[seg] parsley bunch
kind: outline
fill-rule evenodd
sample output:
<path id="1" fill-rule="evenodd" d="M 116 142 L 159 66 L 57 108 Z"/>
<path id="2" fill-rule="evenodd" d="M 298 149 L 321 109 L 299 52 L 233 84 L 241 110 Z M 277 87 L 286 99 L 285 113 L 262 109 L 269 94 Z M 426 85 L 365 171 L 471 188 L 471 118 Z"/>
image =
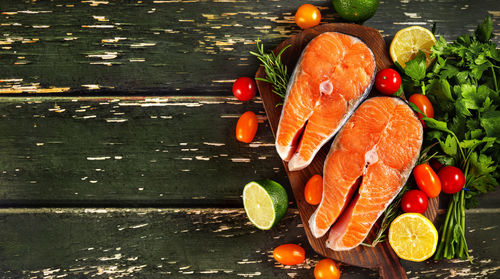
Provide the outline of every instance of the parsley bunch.
<path id="1" fill-rule="evenodd" d="M 425 54 L 420 53 L 402 69 L 404 89 L 405 93 L 421 92 L 429 98 L 435 110 L 435 118 L 423 117 L 428 128 L 424 144 L 428 146 L 437 142 L 436 149 L 440 154 L 435 157 L 447 165 L 454 165 L 462 170 L 466 178 L 465 189 L 453 195 L 443 224 L 440 230 L 440 241 L 434 259 L 468 257 L 468 251 L 465 239 L 465 208 L 477 206 L 476 196 L 494 190 L 498 185 L 500 175 L 497 170 L 500 157 L 500 99 L 499 95 L 500 61 L 500 52 L 492 41 L 492 19 L 488 17 L 478 27 L 474 34 L 461 36 L 451 43 L 447 43 L 442 37 L 433 47 L 431 57 L 435 59 L 433 66 L 426 70 Z M 417 110 L 416 106 L 411 106 Z"/>

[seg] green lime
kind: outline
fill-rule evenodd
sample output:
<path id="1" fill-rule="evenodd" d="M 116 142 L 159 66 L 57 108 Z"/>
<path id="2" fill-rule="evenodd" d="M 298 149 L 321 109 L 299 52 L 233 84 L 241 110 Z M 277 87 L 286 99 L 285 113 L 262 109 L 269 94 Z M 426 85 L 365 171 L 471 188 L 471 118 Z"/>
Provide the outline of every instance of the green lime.
<path id="1" fill-rule="evenodd" d="M 379 4 L 379 0 L 332 0 L 335 9 L 340 16 L 344 19 L 352 22 L 361 23 L 367 20 L 373 16 L 376 12 L 378 8 Z"/>
<path id="2" fill-rule="evenodd" d="M 243 192 L 243 202 L 246 214 L 251 222 L 258 228 L 263 230 L 267 230 L 273 227 L 285 214 L 288 208 L 288 197 L 284 188 L 276 182 L 271 180 L 261 180 L 259 181 L 252 181 L 245 186 Z"/>

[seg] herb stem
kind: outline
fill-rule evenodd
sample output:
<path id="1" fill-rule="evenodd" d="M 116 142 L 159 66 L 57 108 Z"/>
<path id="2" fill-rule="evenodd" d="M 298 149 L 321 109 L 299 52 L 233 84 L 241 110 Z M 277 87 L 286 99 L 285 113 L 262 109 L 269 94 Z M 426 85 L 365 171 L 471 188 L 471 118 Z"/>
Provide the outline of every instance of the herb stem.
<path id="1" fill-rule="evenodd" d="M 440 259 L 442 256 L 442 252 L 444 248 L 444 253 L 446 254 L 447 249 L 447 245 L 445 244 L 449 243 L 447 239 L 448 231 L 450 227 L 449 225 L 454 205 L 452 201 L 450 201 L 446 216 L 444 225 L 442 226 L 441 237 L 438 248 L 435 254 L 435 259 Z"/>
<path id="2" fill-rule="evenodd" d="M 490 67 L 491 69 L 494 81 L 495 89 L 497 93 L 499 92 L 498 85 L 496 77 L 495 70 L 494 71 L 493 65 Z"/>

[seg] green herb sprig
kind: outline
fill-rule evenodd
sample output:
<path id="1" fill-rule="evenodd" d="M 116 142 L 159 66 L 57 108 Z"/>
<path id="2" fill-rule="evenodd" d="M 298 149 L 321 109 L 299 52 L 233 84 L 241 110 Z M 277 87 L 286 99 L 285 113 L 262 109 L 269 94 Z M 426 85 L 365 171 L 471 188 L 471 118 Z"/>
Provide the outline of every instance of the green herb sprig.
<path id="1" fill-rule="evenodd" d="M 256 80 L 264 81 L 273 85 L 272 91 L 276 94 L 280 96 L 281 98 L 285 98 L 287 87 L 289 81 L 289 77 L 286 65 L 284 65 L 281 59 L 281 56 L 286 49 L 292 45 L 288 45 L 282 48 L 276 56 L 273 52 L 267 53 L 264 52 L 264 47 L 260 40 L 256 40 L 256 44 L 258 52 L 250 51 L 250 54 L 254 55 L 261 62 L 266 74 L 266 78 L 256 78 Z"/>

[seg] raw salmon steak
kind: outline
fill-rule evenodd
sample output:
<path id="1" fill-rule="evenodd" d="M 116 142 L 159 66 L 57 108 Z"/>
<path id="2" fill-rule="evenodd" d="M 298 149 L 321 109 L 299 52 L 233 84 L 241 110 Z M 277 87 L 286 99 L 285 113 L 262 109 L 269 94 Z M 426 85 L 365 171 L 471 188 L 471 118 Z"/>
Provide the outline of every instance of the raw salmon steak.
<path id="1" fill-rule="evenodd" d="M 406 182 L 419 156 L 423 135 L 423 127 L 411 108 L 401 99 L 393 97 L 376 97 L 367 100 L 360 105 L 338 134 L 335 139 L 325 161 L 324 170 L 323 196 L 320 204 L 309 220 L 309 224 L 311 231 L 315 237 L 321 237 L 331 228 L 326 246 L 337 251 L 352 249 L 360 244 L 366 237 L 377 220 L 400 191 Z"/>
<path id="2" fill-rule="evenodd" d="M 358 105 L 368 94 L 373 83 L 376 65 L 373 53 L 360 39 L 344 34 L 333 32 L 325 32 L 313 39 L 306 47 L 302 53 L 289 82 L 276 137 L 276 146 L 278 153 L 283 160 L 289 161 L 288 166 L 290 171 L 299 170 L 308 166 L 322 146 L 331 139 Z"/>

